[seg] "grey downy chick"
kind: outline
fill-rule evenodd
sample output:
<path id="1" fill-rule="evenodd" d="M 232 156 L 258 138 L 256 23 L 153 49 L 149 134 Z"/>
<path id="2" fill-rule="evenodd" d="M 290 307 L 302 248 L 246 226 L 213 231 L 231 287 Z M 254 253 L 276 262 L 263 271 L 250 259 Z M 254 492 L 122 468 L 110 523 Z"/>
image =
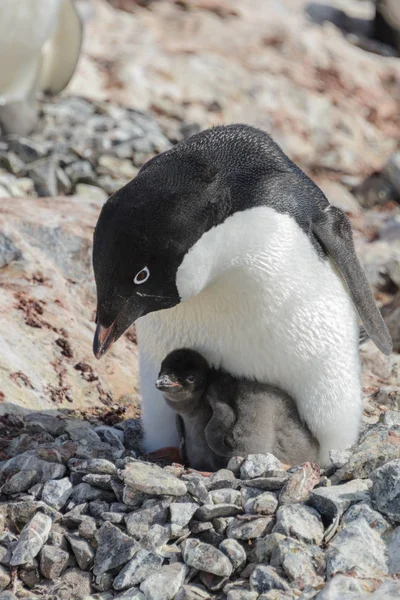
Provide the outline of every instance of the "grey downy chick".
<path id="1" fill-rule="evenodd" d="M 295 403 L 286 393 L 279 389 L 269 385 L 234 377 L 220 370 L 211 369 L 200 354 L 192 350 L 180 349 L 169 354 L 163 361 L 157 386 L 164 394 L 166 402 L 178 413 L 177 425 L 183 444 L 184 453 L 188 464 L 194 468 L 213 470 L 224 467 L 232 456 L 271 452 L 285 464 L 297 464 L 309 460 L 316 460 L 319 449 L 319 445 L 299 416 Z"/>
<path id="2" fill-rule="evenodd" d="M 294 465 L 318 459 L 319 444 L 299 415 L 295 403 L 291 397 L 279 388 L 270 385 L 244 379 L 237 379 L 221 371 L 211 371 L 210 380 L 205 397 L 212 410 L 212 416 L 205 430 L 207 444 L 213 452 L 228 459 L 234 456 L 241 456 L 245 457 L 249 454 L 259 454 L 272 453 L 284 464 Z"/>
<path id="3" fill-rule="evenodd" d="M 180 449 L 183 462 L 192 468 L 207 471 L 214 471 L 226 466 L 227 460 L 215 453 L 209 448 L 205 436 L 205 430 L 212 416 L 212 411 L 210 405 L 207 401 L 205 395 L 209 380 L 210 369 L 205 359 L 197 352 L 187 349 L 180 349 L 172 352 L 163 360 L 156 384 L 157 389 L 161 391 L 167 404 L 177 413 L 176 424 L 180 441 Z"/>

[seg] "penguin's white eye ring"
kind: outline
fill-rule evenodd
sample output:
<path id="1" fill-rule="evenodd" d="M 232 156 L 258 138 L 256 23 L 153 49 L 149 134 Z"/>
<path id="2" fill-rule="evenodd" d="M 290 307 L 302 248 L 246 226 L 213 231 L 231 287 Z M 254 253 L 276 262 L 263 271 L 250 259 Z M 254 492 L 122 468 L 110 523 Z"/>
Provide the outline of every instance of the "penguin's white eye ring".
<path id="1" fill-rule="evenodd" d="M 138 285 L 145 283 L 149 278 L 150 277 L 150 273 L 149 268 L 145 267 L 137 273 L 134 279 L 134 283 Z"/>

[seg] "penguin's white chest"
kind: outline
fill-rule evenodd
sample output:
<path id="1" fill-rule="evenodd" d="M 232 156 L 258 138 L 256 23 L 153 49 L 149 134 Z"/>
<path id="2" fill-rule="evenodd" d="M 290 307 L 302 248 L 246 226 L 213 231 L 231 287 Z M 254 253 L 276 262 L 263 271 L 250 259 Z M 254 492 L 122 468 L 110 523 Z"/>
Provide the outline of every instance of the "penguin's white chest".
<path id="1" fill-rule="evenodd" d="M 161 361 L 173 349 L 187 347 L 201 352 L 213 367 L 221 367 L 232 374 L 278 385 L 294 397 L 300 413 L 321 443 L 318 431 L 339 416 L 343 394 L 359 414 L 360 397 L 357 318 L 341 279 L 328 261 L 320 259 L 307 236 L 292 218 L 266 207 L 258 207 L 232 215 L 222 224 L 205 233 L 187 255 L 177 273 L 177 284 L 182 302 L 173 309 L 152 313 L 138 321 L 137 327 L 141 360 L 141 385 L 145 426 L 147 420 L 151 431 L 150 405 L 154 416 L 161 401 L 146 403 L 150 396 L 154 398 L 154 383 Z M 161 446 L 155 441 L 149 445 Z"/>

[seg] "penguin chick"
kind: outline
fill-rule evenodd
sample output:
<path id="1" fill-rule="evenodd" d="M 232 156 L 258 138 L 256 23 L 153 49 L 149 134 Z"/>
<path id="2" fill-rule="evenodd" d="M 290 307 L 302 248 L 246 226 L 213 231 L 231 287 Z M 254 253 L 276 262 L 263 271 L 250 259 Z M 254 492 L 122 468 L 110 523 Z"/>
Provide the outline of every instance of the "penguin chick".
<path id="1" fill-rule="evenodd" d="M 227 461 L 211 451 L 207 444 L 205 436 L 205 430 L 212 416 L 212 411 L 209 403 L 204 398 L 208 383 L 210 370 L 206 360 L 197 352 L 186 349 L 179 349 L 172 352 L 163 360 L 156 384 L 157 389 L 163 393 L 166 403 L 177 413 L 176 423 L 181 443 L 181 453 L 183 462 L 193 468 L 200 470 L 213 471 L 226 466 Z"/>
<path id="2" fill-rule="evenodd" d="M 294 464 L 317 459 L 319 448 L 318 444 L 308 429 L 301 421 L 294 402 L 288 395 L 277 388 L 269 385 L 236 378 L 220 370 L 210 369 L 204 357 L 192 350 L 180 349 L 170 353 L 164 360 L 156 386 L 162 392 L 168 405 L 178 413 L 178 421 L 182 418 L 182 436 L 184 440 L 185 459 L 191 467 L 206 470 L 213 470 L 224 467 L 232 456 L 271 452 L 284 463 Z"/>
<path id="3" fill-rule="evenodd" d="M 206 399 L 212 410 L 212 416 L 205 430 L 205 436 L 208 446 L 215 454 L 229 458 L 236 456 L 245 457 L 249 454 L 258 454 L 273 453 L 282 463 L 293 465 L 312 460 L 317 462 L 319 453 L 319 444 L 300 417 L 293 399 L 277 387 L 244 379 L 236 379 L 226 373 L 217 370 L 207 389 Z"/>

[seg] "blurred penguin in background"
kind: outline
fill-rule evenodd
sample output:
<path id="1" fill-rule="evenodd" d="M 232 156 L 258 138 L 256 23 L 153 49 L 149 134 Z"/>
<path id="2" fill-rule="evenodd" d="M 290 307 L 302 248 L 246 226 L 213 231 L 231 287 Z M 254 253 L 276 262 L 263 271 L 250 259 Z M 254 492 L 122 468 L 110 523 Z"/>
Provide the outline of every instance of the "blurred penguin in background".
<path id="1" fill-rule="evenodd" d="M 75 70 L 81 49 L 82 35 L 82 24 L 73 0 L 0 0 L 0 135 L 14 133 L 25 136 L 35 127 L 37 117 L 36 96 L 41 92 L 56 94 L 62 91 L 69 82 Z"/>

